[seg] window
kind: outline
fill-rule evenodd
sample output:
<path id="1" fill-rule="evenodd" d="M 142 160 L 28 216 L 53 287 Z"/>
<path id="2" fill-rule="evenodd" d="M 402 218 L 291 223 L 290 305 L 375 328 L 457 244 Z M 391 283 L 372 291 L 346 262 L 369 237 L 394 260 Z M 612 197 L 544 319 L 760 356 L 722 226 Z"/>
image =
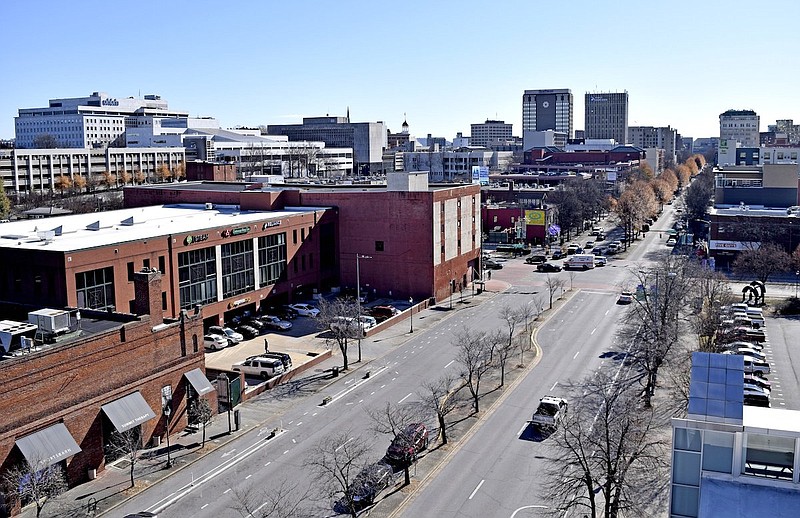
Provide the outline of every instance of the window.
<path id="1" fill-rule="evenodd" d="M 297 230 L 295 229 L 293 229 L 293 244 L 297 244 Z"/>
<path id="2" fill-rule="evenodd" d="M 236 242 L 227 244 L 221 246 L 223 298 L 226 298 L 238 295 L 255 289 L 253 247 L 253 242 L 250 238 Z"/>
<path id="3" fill-rule="evenodd" d="M 197 305 L 208 304 L 217 300 L 217 295 L 215 251 L 213 247 L 178 253 L 180 304 L 181 309 L 191 308 Z"/>
<path id="4" fill-rule="evenodd" d="M 383 252 L 384 250 L 384 241 L 375 241 L 375 251 L 378 252 Z"/>
<path id="5" fill-rule="evenodd" d="M 143 268 L 149 270 L 150 266 L 150 262 L 149 258 L 143 260 Z"/>
<path id="6" fill-rule="evenodd" d="M 113 307 L 115 303 L 114 292 L 114 286 L 113 267 L 105 268 L 76 274 L 77 306 L 81 308 L 99 309 L 104 310 Z"/>
<path id="7" fill-rule="evenodd" d="M 305 241 L 305 236 L 306 236 L 305 232 L 305 228 L 301 228 L 301 241 Z"/>
<path id="8" fill-rule="evenodd" d="M 162 292 L 161 296 L 162 302 L 162 310 L 165 311 L 167 310 L 167 294 L 166 292 Z"/>
<path id="9" fill-rule="evenodd" d="M 261 287 L 274 284 L 285 274 L 286 266 L 286 233 L 281 233 L 258 238 L 258 242 L 260 285 Z"/>
<path id="10" fill-rule="evenodd" d="M 128 262 L 127 265 L 127 275 L 128 281 L 133 281 L 134 279 L 134 273 L 135 271 L 133 262 Z"/>
<path id="11" fill-rule="evenodd" d="M 196 334 L 193 334 L 192 338 L 193 350 L 194 353 L 197 353 L 199 349 L 198 348 L 198 338 Z"/>
<path id="12" fill-rule="evenodd" d="M 165 257 L 163 256 L 159 256 L 158 259 L 158 265 L 159 270 L 162 274 L 165 273 Z"/>
<path id="13" fill-rule="evenodd" d="M 734 434 L 717 432 L 706 430 L 703 435 L 703 470 L 725 473 L 732 473 L 732 468 Z"/>

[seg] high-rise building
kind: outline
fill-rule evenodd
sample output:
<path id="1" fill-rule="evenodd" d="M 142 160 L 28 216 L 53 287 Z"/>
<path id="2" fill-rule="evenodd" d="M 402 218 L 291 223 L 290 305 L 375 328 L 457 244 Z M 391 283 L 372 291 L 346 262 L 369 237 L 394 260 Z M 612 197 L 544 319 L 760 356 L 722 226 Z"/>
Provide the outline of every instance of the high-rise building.
<path id="1" fill-rule="evenodd" d="M 512 125 L 499 120 L 487 120 L 483 123 L 471 124 L 471 129 L 470 144 L 474 146 L 486 147 L 490 141 L 500 139 L 504 140 L 512 138 Z"/>
<path id="2" fill-rule="evenodd" d="M 188 113 L 169 110 L 167 103 L 157 95 L 145 95 L 143 99 L 133 98 L 113 98 L 102 92 L 93 92 L 89 97 L 76 98 L 50 99 L 48 107 L 19 109 L 19 114 L 15 119 L 16 147 L 27 148 L 41 147 L 36 138 L 49 136 L 49 147 L 76 148 L 95 148 L 113 145 L 124 148 L 126 127 L 139 125 L 137 120 L 144 117 L 188 117 Z"/>
<path id="3" fill-rule="evenodd" d="M 559 132 L 566 133 L 567 138 L 571 138 L 573 130 L 573 97 L 570 89 L 546 89 L 542 90 L 525 90 L 523 96 L 522 111 L 522 124 L 523 134 L 527 131 L 543 131 L 552 130 Z"/>
<path id="4" fill-rule="evenodd" d="M 663 149 L 665 152 L 665 161 L 675 163 L 677 148 L 677 131 L 669 126 L 665 127 L 637 126 L 628 127 L 628 136 L 627 143 L 644 149 L 649 148 Z"/>
<path id="5" fill-rule="evenodd" d="M 628 135 L 628 92 L 618 93 L 585 93 L 585 139 L 613 139 L 619 144 L 626 144 Z"/>
<path id="6" fill-rule="evenodd" d="M 731 109 L 719 115 L 720 127 L 720 141 L 727 140 L 730 147 L 735 147 L 735 142 L 740 143 L 744 147 L 759 147 L 760 143 L 759 127 L 760 125 L 760 117 L 752 110 L 735 110 Z"/>

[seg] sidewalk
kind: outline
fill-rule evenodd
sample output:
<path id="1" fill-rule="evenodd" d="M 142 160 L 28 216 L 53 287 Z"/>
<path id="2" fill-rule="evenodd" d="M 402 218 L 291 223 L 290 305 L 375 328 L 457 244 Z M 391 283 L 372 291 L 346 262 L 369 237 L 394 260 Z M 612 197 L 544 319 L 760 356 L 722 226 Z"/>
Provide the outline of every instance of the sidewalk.
<path id="1" fill-rule="evenodd" d="M 359 371 L 412 337 L 409 320 L 405 320 L 365 340 L 362 349 L 362 362 L 354 363 L 357 353 L 355 347 L 351 347 L 348 355 L 351 359 L 350 369 L 334 379 L 329 373 L 334 366 L 341 367 L 342 362 L 339 350 L 335 348 L 333 356 L 288 382 L 238 406 L 240 421 L 239 431 L 234 429 L 233 416 L 226 413 L 216 415 L 206 427 L 206 445 L 201 448 L 202 432 L 185 431 L 170 436 L 169 457 L 173 466 L 166 468 L 168 454 L 166 445 L 141 451 L 135 467 L 135 486 L 130 488 L 130 465 L 125 459 L 109 466 L 93 480 L 77 486 L 45 504 L 41 517 L 60 517 L 115 516 L 111 512 L 118 505 L 151 486 L 160 482 L 251 430 L 259 428 L 275 429 L 281 421 L 282 415 L 259 408 L 264 400 L 276 396 L 276 392 L 290 392 L 299 386 L 307 397 L 314 397 L 314 393 L 329 385 L 353 376 L 360 376 Z M 474 295 L 466 290 L 462 303 L 458 294 L 453 297 L 451 311 L 447 299 L 434 306 L 413 315 L 414 333 L 422 332 L 462 309 L 481 304 L 509 285 L 499 280 L 486 281 L 484 292 Z M 35 507 L 29 505 L 20 516 L 31 518 L 35 516 Z"/>

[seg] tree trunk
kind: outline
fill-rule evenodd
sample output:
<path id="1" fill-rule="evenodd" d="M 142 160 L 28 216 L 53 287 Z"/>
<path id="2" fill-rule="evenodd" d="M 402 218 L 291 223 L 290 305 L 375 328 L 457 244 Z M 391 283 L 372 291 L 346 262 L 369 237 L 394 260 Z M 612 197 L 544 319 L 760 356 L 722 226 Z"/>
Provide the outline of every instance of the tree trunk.
<path id="1" fill-rule="evenodd" d="M 410 463 L 406 462 L 408 463 L 405 463 L 404 472 L 404 485 L 406 486 L 410 485 Z"/>
<path id="2" fill-rule="evenodd" d="M 442 439 L 442 445 L 447 444 L 446 425 L 444 416 L 440 413 L 438 416 L 439 425 Z"/>

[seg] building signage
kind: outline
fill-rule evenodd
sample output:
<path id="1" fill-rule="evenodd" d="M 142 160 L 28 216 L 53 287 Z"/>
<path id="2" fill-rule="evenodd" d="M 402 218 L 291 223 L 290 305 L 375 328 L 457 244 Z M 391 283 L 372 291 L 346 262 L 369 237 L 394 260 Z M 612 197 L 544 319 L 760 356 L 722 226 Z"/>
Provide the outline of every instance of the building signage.
<path id="1" fill-rule="evenodd" d="M 278 221 L 269 221 L 264 223 L 262 227 L 262 231 L 268 228 L 280 226 L 281 224 L 281 220 L 276 220 Z"/>
<path id="2" fill-rule="evenodd" d="M 119 106 L 119 102 L 117 99 L 109 98 L 107 99 L 102 99 L 101 104 L 103 106 Z"/>
<path id="3" fill-rule="evenodd" d="M 248 303 L 252 300 L 248 297 L 240 299 L 239 299 L 228 304 L 228 309 L 232 309 Z"/>
<path id="4" fill-rule="evenodd" d="M 607 98 L 599 96 L 590 96 L 590 102 L 607 102 Z"/>
<path id="5" fill-rule="evenodd" d="M 760 243 L 754 242 L 744 242 L 720 240 L 712 240 L 709 241 L 709 248 L 716 250 L 729 250 L 733 251 L 750 250 L 759 249 Z"/>
<path id="6" fill-rule="evenodd" d="M 185 237 L 184 242 L 185 245 L 189 245 L 205 241 L 209 238 L 209 234 L 199 234 L 197 235 L 189 235 Z"/>
<path id="7" fill-rule="evenodd" d="M 245 227 L 239 227 L 232 229 L 227 229 L 222 232 L 222 237 L 228 237 L 242 235 L 249 233 L 251 229 L 250 229 L 249 225 Z"/>
<path id="8" fill-rule="evenodd" d="M 525 210 L 525 224 L 533 226 L 545 226 L 545 211 L 541 210 Z"/>

